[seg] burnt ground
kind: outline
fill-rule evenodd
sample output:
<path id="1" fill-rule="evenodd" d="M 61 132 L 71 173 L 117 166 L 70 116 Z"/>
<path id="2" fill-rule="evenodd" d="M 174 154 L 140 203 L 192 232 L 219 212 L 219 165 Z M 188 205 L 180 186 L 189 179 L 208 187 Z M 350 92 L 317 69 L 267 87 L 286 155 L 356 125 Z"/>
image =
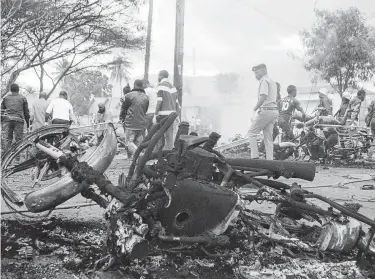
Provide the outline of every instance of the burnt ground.
<path id="1" fill-rule="evenodd" d="M 355 264 L 355 252 L 344 255 L 339 255 L 327 253 L 318 255 L 291 250 L 274 243 L 259 242 L 254 246 L 248 238 L 232 245 L 228 251 L 222 249 L 209 251 L 216 253 L 232 252 L 235 257 L 213 259 L 205 256 L 194 247 L 167 246 L 152 242 L 148 256 L 145 260 L 133 263 L 129 266 L 123 265 L 117 270 L 108 272 L 94 271 L 94 262 L 107 254 L 105 241 L 107 226 L 103 218 L 103 210 L 95 206 L 54 211 L 48 219 L 34 226 L 21 224 L 14 220 L 12 214 L 2 215 L 1 234 L 1 277 L 10 279 L 27 278 L 53 278 L 57 279 L 78 278 L 82 279 L 95 278 L 235 278 L 371 278 L 361 275 L 360 269 Z M 295 179 L 280 179 L 289 183 L 296 182 L 314 192 L 334 199 L 340 203 L 349 202 L 358 202 L 362 204 L 360 212 L 373 219 L 375 215 L 375 190 L 361 190 L 361 186 L 370 184 L 375 185 L 374 180 L 365 182 L 375 174 L 374 169 L 356 168 L 340 168 L 332 167 L 325 169 L 318 167 L 315 182 L 308 182 Z M 118 155 L 105 174 L 116 184 L 119 174 L 126 172 L 130 162 Z M 251 205 L 254 209 L 271 212 L 275 209 L 270 203 Z M 65 204 L 76 204 L 87 202 L 84 198 L 77 196 Z M 2 204 L 2 212 L 9 210 Z M 248 277 L 242 277 L 248 271 Z"/>

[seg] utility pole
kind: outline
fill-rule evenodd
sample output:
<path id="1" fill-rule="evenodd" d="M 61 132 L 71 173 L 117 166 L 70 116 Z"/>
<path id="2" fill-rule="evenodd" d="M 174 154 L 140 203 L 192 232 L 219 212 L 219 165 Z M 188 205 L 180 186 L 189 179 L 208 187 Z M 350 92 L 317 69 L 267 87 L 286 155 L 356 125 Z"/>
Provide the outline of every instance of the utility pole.
<path id="1" fill-rule="evenodd" d="M 176 0 L 176 15 L 175 38 L 175 44 L 174 67 L 174 85 L 178 92 L 178 100 L 182 108 L 183 81 L 183 57 L 184 51 L 183 53 L 184 39 L 184 20 L 185 4 L 185 0 Z M 179 116 L 181 119 L 181 109 L 179 112 Z"/>
<path id="2" fill-rule="evenodd" d="M 147 33 L 146 44 L 145 64 L 144 77 L 144 79 L 148 80 L 149 76 L 150 55 L 151 42 L 152 28 L 153 8 L 153 0 L 149 0 L 149 4 L 148 21 Z"/>

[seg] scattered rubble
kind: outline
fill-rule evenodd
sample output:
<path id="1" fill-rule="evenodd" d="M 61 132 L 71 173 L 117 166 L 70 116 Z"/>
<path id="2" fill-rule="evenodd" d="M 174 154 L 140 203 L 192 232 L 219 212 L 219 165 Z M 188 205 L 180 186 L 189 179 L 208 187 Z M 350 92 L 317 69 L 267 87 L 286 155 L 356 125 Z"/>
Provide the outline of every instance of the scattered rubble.
<path id="1" fill-rule="evenodd" d="M 106 228 L 96 228 L 73 230 L 66 225 L 46 221 L 38 229 L 29 228 L 33 233 L 25 237 L 25 231 L 13 232 L 11 226 L 5 225 L 2 229 L 3 255 L 16 257 L 14 249 L 22 255 L 23 259 L 30 260 L 39 255 L 51 254 L 60 258 L 62 268 L 76 272 L 85 271 L 89 275 L 104 276 L 98 270 L 118 269 L 117 274 L 125 273 L 137 278 L 155 278 L 155 271 L 159 274 L 166 270 L 185 278 L 196 278 L 213 270 L 226 276 L 234 275 L 241 278 L 348 278 L 355 276 L 369 276 L 374 270 L 374 243 L 375 221 L 359 213 L 357 204 L 341 205 L 325 197 L 311 192 L 294 183 L 290 185 L 274 180 L 280 177 L 301 179 L 312 181 L 315 175 L 315 164 L 303 162 L 254 160 L 241 158 L 229 159 L 213 149 L 220 136 L 213 132 L 209 138 L 185 135 L 179 131 L 174 150 L 153 152 L 156 145 L 177 116 L 173 113 L 162 122 L 155 125 L 137 149 L 127 177 L 120 175 L 117 188 L 102 174 L 87 163 L 80 161 L 71 153 L 66 153 L 47 143 L 40 144 L 42 150 L 67 169 L 84 197 L 92 199 L 106 210 L 104 216 L 108 223 Z M 56 203 L 54 199 L 40 199 L 46 194 L 42 191 L 28 197 L 32 208 L 45 208 Z M 269 214 L 252 209 L 253 203 L 268 202 L 276 206 L 275 213 Z M 258 190 L 254 193 L 244 193 L 239 190 L 245 186 Z M 317 200 L 329 206 L 323 208 L 312 200 Z M 113 196 L 110 202 L 103 198 L 101 194 Z M 366 233 L 365 225 L 370 228 Z"/>

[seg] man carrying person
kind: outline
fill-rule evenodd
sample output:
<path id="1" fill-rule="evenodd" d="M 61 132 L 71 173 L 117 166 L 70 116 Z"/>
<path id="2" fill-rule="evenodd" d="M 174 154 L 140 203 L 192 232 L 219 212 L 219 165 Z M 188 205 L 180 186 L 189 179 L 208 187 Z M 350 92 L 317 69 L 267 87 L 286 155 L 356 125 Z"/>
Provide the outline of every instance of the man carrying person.
<path id="1" fill-rule="evenodd" d="M 155 89 L 151 87 L 149 82 L 148 80 L 144 80 L 144 89 L 149 101 L 149 105 L 146 116 L 148 124 L 147 125 L 147 131 L 148 133 L 153 125 L 153 121 L 155 114 L 157 102 L 157 93 Z"/>
<path id="2" fill-rule="evenodd" d="M 366 94 L 365 90 L 362 89 L 357 92 L 357 96 L 350 100 L 348 107 L 348 118 L 347 122 L 350 122 L 347 124 L 353 124 L 358 125 L 358 121 L 359 117 L 361 103 L 364 101 Z"/>
<path id="3" fill-rule="evenodd" d="M 168 81 L 169 73 L 165 70 L 159 71 L 158 78 L 159 84 L 156 89 L 157 89 L 157 104 L 155 114 L 156 121 L 160 122 L 164 118 L 174 112 L 177 112 L 177 109 L 180 109 L 177 96 L 177 89 Z M 170 150 L 173 148 L 174 140 L 173 136 L 174 134 L 174 126 L 176 125 L 171 125 L 165 134 L 165 143 L 164 150 Z"/>
<path id="4" fill-rule="evenodd" d="M 2 154 L 11 146 L 13 139 L 14 135 L 16 142 L 23 138 L 24 128 L 24 124 L 26 120 L 27 129 L 29 126 L 30 116 L 27 99 L 23 96 L 19 94 L 19 86 L 16 84 L 12 84 L 10 88 L 11 94 L 6 95 L 3 100 L 1 106 L 2 114 L 1 112 L 2 128 Z M 19 161 L 20 157 L 16 157 L 16 161 Z"/>
<path id="5" fill-rule="evenodd" d="M 46 111 L 48 106 L 47 98 L 47 94 L 45 92 L 41 92 L 39 96 L 39 99 L 35 101 L 32 108 L 31 117 L 32 127 L 32 131 L 35 131 L 40 128 L 44 126 L 45 122 Z"/>
<path id="6" fill-rule="evenodd" d="M 278 120 L 278 124 L 281 129 L 282 129 L 283 135 L 283 140 L 288 141 L 290 141 L 294 139 L 293 131 L 290 122 L 293 114 L 295 110 L 296 109 L 302 113 L 302 119 L 304 120 L 306 115 L 300 104 L 300 102 L 295 98 L 297 94 L 297 90 L 295 85 L 289 85 L 287 88 L 288 96 L 281 100 L 280 103 L 280 107 Z"/>
<path id="7" fill-rule="evenodd" d="M 122 104 L 120 115 L 120 121 L 124 123 L 125 138 L 125 142 L 128 154 L 128 158 L 131 159 L 138 146 L 141 142 L 148 123 L 147 122 L 146 114 L 149 106 L 149 101 L 147 96 L 143 88 L 143 80 L 138 79 L 134 81 L 134 86 L 133 90 L 125 95 L 124 101 Z"/>
<path id="8" fill-rule="evenodd" d="M 74 117 L 73 116 L 73 108 L 71 104 L 68 100 L 68 96 L 66 91 L 61 91 L 59 94 L 59 98 L 52 101 L 47 108 L 46 112 L 45 121 L 47 123 L 49 118 L 53 119 L 52 120 L 52 124 L 60 124 L 71 125 L 73 121 Z"/>
<path id="9" fill-rule="evenodd" d="M 253 110 L 255 115 L 249 130 L 249 138 L 251 153 L 251 158 L 258 159 L 259 155 L 257 143 L 257 137 L 260 132 L 263 131 L 264 141 L 266 153 L 266 160 L 273 160 L 273 128 L 278 116 L 278 108 L 276 103 L 277 93 L 277 84 L 267 75 L 267 69 L 265 64 L 261 64 L 252 68 L 257 80 L 259 80 L 258 95 L 258 101 Z"/>

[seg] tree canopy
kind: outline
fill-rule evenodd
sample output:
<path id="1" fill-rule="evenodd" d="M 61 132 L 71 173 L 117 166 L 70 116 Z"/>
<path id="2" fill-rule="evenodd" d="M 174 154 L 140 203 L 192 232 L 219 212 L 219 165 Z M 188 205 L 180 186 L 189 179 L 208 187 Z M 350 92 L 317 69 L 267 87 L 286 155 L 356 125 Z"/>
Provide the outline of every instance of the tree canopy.
<path id="1" fill-rule="evenodd" d="M 2 89 L 2 96 L 7 93 L 10 84 L 16 80 L 20 73 L 29 69 L 34 69 L 42 81 L 44 75 L 48 73 L 45 68 L 48 64 L 64 58 L 67 62 L 65 68 L 55 80 L 53 90 L 56 86 L 65 76 L 90 67 L 102 65 L 102 55 L 111 54 L 111 50 L 136 50 L 144 47 L 144 25 L 129 16 L 143 1 L 139 0 L 56 0 L 52 1 L 46 0 L 1 0 L 2 7 L 1 12 L 2 17 L 1 24 L 1 58 L 2 74 L 7 81 Z"/>
<path id="2" fill-rule="evenodd" d="M 353 7 L 346 10 L 339 10 L 332 12 L 321 10 L 315 10 L 316 20 L 311 31 L 303 31 L 301 34 L 302 41 L 305 49 L 304 66 L 306 70 L 317 73 L 322 79 L 328 82 L 341 94 L 347 89 L 350 84 L 354 85 L 360 81 L 368 81 L 374 75 L 375 69 L 375 33 L 374 28 L 367 24 L 365 18 L 358 9 Z"/>
<path id="3" fill-rule="evenodd" d="M 75 114 L 80 115 L 87 115 L 89 107 L 91 94 L 97 97 L 110 97 L 112 92 L 112 86 L 109 82 L 108 76 L 104 75 L 100 71 L 96 70 L 84 70 L 67 76 L 62 84 L 61 88 L 66 91 L 67 91 L 70 101 L 72 104 Z"/>

